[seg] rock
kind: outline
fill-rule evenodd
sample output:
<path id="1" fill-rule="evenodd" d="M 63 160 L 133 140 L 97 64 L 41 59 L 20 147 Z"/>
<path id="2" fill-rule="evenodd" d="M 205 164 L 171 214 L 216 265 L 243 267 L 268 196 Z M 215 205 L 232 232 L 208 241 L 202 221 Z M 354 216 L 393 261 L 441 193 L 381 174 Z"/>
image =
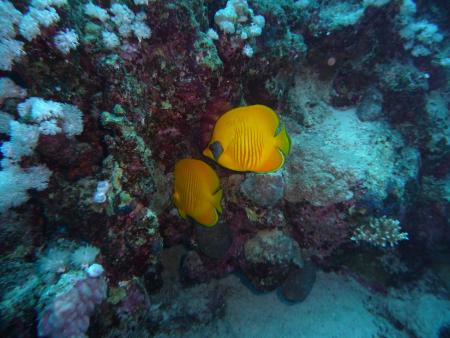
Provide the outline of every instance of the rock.
<path id="1" fill-rule="evenodd" d="M 380 88 L 383 92 L 392 92 L 397 93 L 401 92 L 411 94 L 416 94 L 420 92 L 427 91 L 429 87 L 427 74 L 421 71 L 411 62 L 401 63 L 397 61 L 390 61 L 392 62 L 377 65 L 374 70 L 380 80 L 379 84 Z"/>
<path id="2" fill-rule="evenodd" d="M 283 180 L 280 173 L 275 173 L 271 174 L 248 174 L 246 178 L 242 183 L 240 189 L 244 196 L 258 206 L 263 207 L 271 207 L 277 204 L 283 198 L 284 190 Z"/>
<path id="3" fill-rule="evenodd" d="M 311 261 L 306 261 L 303 268 L 293 267 L 290 271 L 287 277 L 282 286 L 281 291 L 282 294 L 285 299 L 292 302 L 300 302 L 304 300 L 309 294 L 312 289 L 316 279 L 316 268 Z"/>
<path id="4" fill-rule="evenodd" d="M 381 92 L 377 89 L 373 87 L 368 89 L 356 111 L 359 119 L 364 122 L 367 121 L 373 121 L 381 118 L 383 114 L 382 109 L 383 97 Z"/>
<path id="5" fill-rule="evenodd" d="M 163 284 L 160 292 L 149 295 L 151 306 L 147 309 L 148 313 L 147 322 L 152 328 L 158 328 L 162 331 L 173 332 L 173 330 L 179 330 L 189 328 L 195 323 L 204 324 L 216 319 L 222 314 L 225 309 L 225 289 L 215 283 L 204 283 L 185 288 L 181 285 L 180 267 L 181 259 L 191 254 L 186 252 L 183 246 L 179 245 L 165 249 L 161 256 L 161 261 L 164 268 L 162 274 Z M 192 261 L 197 260 L 194 255 Z"/>
<path id="6" fill-rule="evenodd" d="M 370 122 L 361 122 L 358 118 L 354 109 L 340 110 L 329 107 L 329 116 L 322 122 L 297 134 L 291 133 L 292 145 L 292 150 L 286 161 L 285 182 L 285 199 L 291 203 L 306 201 L 315 206 L 325 206 L 350 200 L 356 196 L 355 192 L 364 192 L 381 202 L 393 191 L 400 199 L 404 194 L 406 183 L 410 180 L 415 179 L 418 173 L 419 155 L 417 150 L 407 146 L 400 134 L 386 123 L 378 121 Z"/>
<path id="7" fill-rule="evenodd" d="M 447 325 L 442 326 L 439 331 L 439 338 L 450 338 L 450 324 L 445 324 Z"/>
<path id="8" fill-rule="evenodd" d="M 163 268 L 161 263 L 159 261 L 158 263 L 149 265 L 149 266 L 143 276 L 144 278 L 144 284 L 147 291 L 148 292 L 154 292 L 161 288 L 163 284 L 162 275 Z"/>
<path id="9" fill-rule="evenodd" d="M 244 273 L 256 289 L 263 291 L 267 291 L 272 290 L 280 286 L 287 276 L 292 265 L 301 266 L 303 264 L 301 256 L 300 248 L 294 240 L 280 230 L 262 230 L 244 244 L 244 255 L 241 267 Z"/>
<path id="10" fill-rule="evenodd" d="M 302 249 L 307 251 L 309 255 L 315 256 L 322 260 L 331 255 L 342 245 L 350 240 L 351 226 L 347 220 L 347 212 L 348 206 L 331 205 L 326 207 L 316 207 L 306 203 L 297 203 L 295 204 L 289 204 L 286 209 L 289 224 L 291 228 L 291 233 L 297 240 Z"/>
<path id="11" fill-rule="evenodd" d="M 194 251 L 189 251 L 182 259 L 181 265 L 180 278 L 182 283 L 186 285 L 201 283 L 205 282 L 209 280 L 209 275 L 208 271 L 204 265 L 202 260 L 198 253 Z"/>
<path id="12" fill-rule="evenodd" d="M 219 259 L 223 258 L 226 254 L 232 242 L 232 237 L 231 232 L 227 224 L 222 222 L 220 222 L 212 227 L 207 227 L 200 225 L 195 225 L 194 232 L 195 238 L 197 242 L 199 250 L 205 255 L 211 258 L 215 259 Z"/>

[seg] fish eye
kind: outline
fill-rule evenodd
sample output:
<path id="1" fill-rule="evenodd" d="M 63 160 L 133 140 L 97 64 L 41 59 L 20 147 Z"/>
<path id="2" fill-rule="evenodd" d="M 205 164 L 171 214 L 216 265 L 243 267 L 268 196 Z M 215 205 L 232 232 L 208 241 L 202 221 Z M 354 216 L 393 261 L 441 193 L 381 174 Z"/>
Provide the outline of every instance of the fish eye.
<path id="1" fill-rule="evenodd" d="M 223 147 L 222 147 L 220 142 L 219 141 L 215 141 L 209 145 L 209 148 L 211 151 L 215 160 L 217 161 L 220 156 L 223 152 Z"/>

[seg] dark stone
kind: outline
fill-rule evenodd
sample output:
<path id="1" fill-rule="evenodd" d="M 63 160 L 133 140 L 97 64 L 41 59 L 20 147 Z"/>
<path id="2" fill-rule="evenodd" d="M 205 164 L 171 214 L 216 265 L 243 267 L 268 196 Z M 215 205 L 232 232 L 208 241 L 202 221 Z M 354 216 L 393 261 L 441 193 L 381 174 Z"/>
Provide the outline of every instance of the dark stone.
<path id="1" fill-rule="evenodd" d="M 357 108 L 356 112 L 359 119 L 364 122 L 369 121 L 373 121 L 381 118 L 383 114 L 382 110 L 383 98 L 382 93 L 378 89 L 374 88 L 369 88 L 364 95 L 361 103 Z"/>
<path id="2" fill-rule="evenodd" d="M 300 249 L 297 243 L 290 236 L 279 230 L 270 231 L 264 230 L 259 232 L 244 244 L 244 256 L 240 263 L 240 267 L 253 286 L 260 291 L 271 291 L 282 285 L 293 265 L 302 266 L 302 261 Z"/>
<path id="3" fill-rule="evenodd" d="M 199 250 L 205 255 L 211 258 L 216 259 L 222 259 L 227 253 L 231 245 L 232 241 L 232 235 L 230 230 L 227 224 L 220 222 L 218 224 L 212 227 L 207 227 L 200 225 L 195 225 L 194 232 L 195 238 L 197 242 Z"/>
<path id="4" fill-rule="evenodd" d="M 312 289 L 316 279 L 316 268 L 313 263 L 309 261 L 305 261 L 303 268 L 296 267 L 292 267 L 287 277 L 282 286 L 281 291 L 282 294 L 285 299 L 291 302 L 300 302 L 306 299 Z"/>
<path id="5" fill-rule="evenodd" d="M 144 282 L 147 292 L 154 292 L 158 290 L 162 287 L 163 283 L 162 276 L 162 272 L 163 268 L 161 263 L 157 263 L 157 264 L 150 265 L 144 274 Z"/>
<path id="6" fill-rule="evenodd" d="M 209 276 L 208 271 L 204 265 L 199 254 L 194 251 L 189 251 L 182 259 L 180 273 L 181 282 L 186 285 L 190 285 L 205 282 L 209 280 Z"/>
<path id="7" fill-rule="evenodd" d="M 450 324 L 448 324 L 440 328 L 439 333 L 439 338 L 450 338 Z"/>
<path id="8" fill-rule="evenodd" d="M 246 198 L 250 200 L 258 206 L 263 207 L 271 207 L 277 204 L 282 198 L 284 194 L 284 186 L 281 174 L 248 174 L 246 178 L 241 185 L 241 191 L 245 196 Z"/>

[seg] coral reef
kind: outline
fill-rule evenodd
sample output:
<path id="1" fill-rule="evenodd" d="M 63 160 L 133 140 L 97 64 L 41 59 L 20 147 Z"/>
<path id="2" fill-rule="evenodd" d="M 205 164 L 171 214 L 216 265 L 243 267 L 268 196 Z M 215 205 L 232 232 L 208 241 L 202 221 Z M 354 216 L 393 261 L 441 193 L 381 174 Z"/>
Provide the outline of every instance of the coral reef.
<path id="1" fill-rule="evenodd" d="M 328 281 L 339 286 L 349 275 L 365 287 L 364 295 L 390 294 L 384 303 L 366 305 L 374 315 L 384 318 L 376 336 L 438 337 L 449 331 L 447 294 L 450 223 L 449 5 L 444 1 L 382 0 L 226 0 L 216 1 L 194 0 L 76 0 L 0 0 L 0 333 L 1 337 L 68 336 L 127 337 L 182 335 L 195 324 L 209 325 L 228 312 L 227 276 L 235 272 L 249 289 L 266 292 L 277 289 L 283 299 L 293 303 L 315 301 Z M 291 149 L 281 169 L 269 174 L 231 171 L 202 156 L 217 120 L 232 108 L 258 104 L 270 106 L 280 118 L 274 137 L 286 127 Z M 220 219 L 211 229 L 179 216 L 172 200 L 175 162 L 188 157 L 206 161 L 217 174 L 223 193 Z M 440 316 L 430 318 L 424 308 L 443 309 Z M 441 285 L 425 291 L 416 281 Z M 416 308 L 411 321 L 405 309 Z M 329 269 L 339 273 L 332 276 L 319 271 Z M 331 303 L 328 308 L 342 308 L 340 303 Z M 235 336 L 252 336 L 240 331 Z"/>
<path id="2" fill-rule="evenodd" d="M 407 181 L 414 179 L 417 175 L 419 160 L 419 155 L 416 149 L 406 146 L 400 135 L 382 122 L 360 122 L 354 110 L 339 111 L 329 107 L 323 122 L 309 128 L 298 135 L 292 135 L 293 151 L 288 161 L 285 176 L 286 184 L 285 199 L 292 203 L 306 201 L 315 206 L 325 206 L 351 200 L 355 194 L 367 194 L 378 200 L 384 200 L 391 189 L 401 197 Z"/>

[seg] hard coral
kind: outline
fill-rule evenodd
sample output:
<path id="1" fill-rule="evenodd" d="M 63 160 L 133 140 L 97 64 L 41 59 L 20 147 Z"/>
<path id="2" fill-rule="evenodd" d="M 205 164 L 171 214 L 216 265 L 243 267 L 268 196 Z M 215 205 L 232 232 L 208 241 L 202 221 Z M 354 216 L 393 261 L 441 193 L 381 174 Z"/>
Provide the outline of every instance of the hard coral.
<path id="1" fill-rule="evenodd" d="M 370 218 L 367 223 L 361 225 L 356 228 L 351 239 L 357 242 L 367 242 L 377 247 L 385 248 L 386 247 L 392 247 L 398 244 L 399 241 L 408 239 L 408 234 L 400 231 L 400 221 L 384 216 L 380 218 Z"/>

